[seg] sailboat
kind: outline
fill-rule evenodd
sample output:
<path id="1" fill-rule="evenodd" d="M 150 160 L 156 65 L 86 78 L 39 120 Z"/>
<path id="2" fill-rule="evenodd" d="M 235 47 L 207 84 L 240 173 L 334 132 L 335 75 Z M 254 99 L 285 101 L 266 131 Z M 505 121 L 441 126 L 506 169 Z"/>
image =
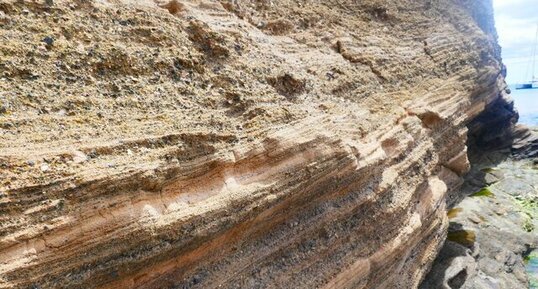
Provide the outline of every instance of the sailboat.
<path id="1" fill-rule="evenodd" d="M 538 26 L 537 28 L 536 37 L 534 43 L 531 57 L 532 61 L 528 64 L 533 66 L 531 66 L 527 71 L 527 76 L 529 71 L 529 69 L 532 73 L 532 79 L 529 81 L 521 83 L 516 85 L 516 89 L 537 89 L 538 87 L 538 76 L 537 78 L 535 74 L 536 62 L 536 58 L 538 42 Z"/>

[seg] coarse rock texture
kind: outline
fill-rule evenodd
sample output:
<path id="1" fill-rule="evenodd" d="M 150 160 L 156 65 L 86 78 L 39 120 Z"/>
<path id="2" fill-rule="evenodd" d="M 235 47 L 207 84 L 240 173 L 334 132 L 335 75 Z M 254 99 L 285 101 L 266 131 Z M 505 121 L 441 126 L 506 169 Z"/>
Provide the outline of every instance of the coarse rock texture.
<path id="1" fill-rule="evenodd" d="M 467 125 L 485 109 L 493 109 L 506 90 L 489 0 L 313 1 L 280 0 L 236 1 L 51 1 L 3 0 L 0 9 L 0 288 L 417 288 L 444 242 L 448 225 L 445 209 L 446 192 L 457 188 L 469 167 L 466 151 Z"/>
<path id="2" fill-rule="evenodd" d="M 514 156 L 519 159 L 538 159 L 538 127 L 527 127 L 523 125 L 517 124 L 513 129 L 513 138 L 512 151 Z"/>
<path id="3" fill-rule="evenodd" d="M 431 271 L 422 285 L 423 289 L 437 288 L 450 289 L 462 288 L 469 289 L 529 288 L 529 280 L 538 276 L 528 276 L 525 267 L 529 253 L 538 248 L 538 186 L 538 166 L 530 160 L 516 160 L 508 159 L 496 164 L 503 153 L 495 152 L 483 156 L 479 162 L 473 162 L 475 168 L 483 172 L 483 176 L 472 171 L 469 175 L 480 176 L 474 183 L 468 180 L 462 191 L 470 196 L 460 202 L 448 212 L 450 223 L 447 240 Z M 476 186 L 482 181 L 484 187 Z"/>

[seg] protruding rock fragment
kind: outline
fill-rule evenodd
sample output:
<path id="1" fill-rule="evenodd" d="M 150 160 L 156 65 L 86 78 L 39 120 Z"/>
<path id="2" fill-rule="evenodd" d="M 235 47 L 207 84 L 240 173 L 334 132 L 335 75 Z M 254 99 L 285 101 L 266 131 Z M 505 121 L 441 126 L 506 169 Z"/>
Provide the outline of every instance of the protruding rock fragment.
<path id="1" fill-rule="evenodd" d="M 284 74 L 276 77 L 268 78 L 268 82 L 277 90 L 277 92 L 289 98 L 292 98 L 296 96 L 305 92 L 306 86 L 306 82 L 297 78 L 292 74 L 288 73 L 284 73 Z"/>
<path id="2" fill-rule="evenodd" d="M 440 124 L 443 120 L 443 119 L 439 114 L 439 113 L 432 111 L 423 107 L 418 107 L 420 108 L 413 108 L 408 110 L 409 115 L 415 115 L 420 118 L 424 126 L 431 129 L 434 128 Z"/>
<path id="3" fill-rule="evenodd" d="M 271 21 L 261 27 L 269 33 L 273 35 L 283 35 L 288 33 L 293 30 L 294 26 L 292 22 L 290 20 L 284 19 L 279 19 Z"/>
<path id="4" fill-rule="evenodd" d="M 10 20 L 11 20 L 10 16 L 5 14 L 3 11 L 0 11 L 0 24 L 9 24 Z"/>
<path id="5" fill-rule="evenodd" d="M 172 14 L 177 14 L 180 12 L 184 11 L 185 7 L 184 4 L 183 4 L 177 0 L 173 0 L 169 2 L 161 6 L 161 7 L 166 9 Z"/>
<path id="6" fill-rule="evenodd" d="M 87 161 L 88 160 L 88 156 L 82 152 L 78 150 L 76 150 L 72 152 L 72 159 L 74 163 L 79 164 Z"/>

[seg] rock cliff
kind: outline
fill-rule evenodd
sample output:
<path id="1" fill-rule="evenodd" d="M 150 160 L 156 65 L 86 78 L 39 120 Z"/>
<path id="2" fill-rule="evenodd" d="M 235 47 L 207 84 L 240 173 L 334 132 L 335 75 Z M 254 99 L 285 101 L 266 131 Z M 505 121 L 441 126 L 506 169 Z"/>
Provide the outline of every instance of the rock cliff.
<path id="1" fill-rule="evenodd" d="M 3 0 L 0 9 L 0 288 L 417 288 L 443 245 L 448 225 L 445 206 L 447 193 L 458 188 L 469 166 L 466 153 L 467 125 L 486 109 L 495 109 L 505 93 L 503 71 L 489 1 L 452 0 L 204 1 L 192 0 L 166 2 L 121 0 L 35 1 Z M 485 136 L 482 128 L 472 132 Z"/>

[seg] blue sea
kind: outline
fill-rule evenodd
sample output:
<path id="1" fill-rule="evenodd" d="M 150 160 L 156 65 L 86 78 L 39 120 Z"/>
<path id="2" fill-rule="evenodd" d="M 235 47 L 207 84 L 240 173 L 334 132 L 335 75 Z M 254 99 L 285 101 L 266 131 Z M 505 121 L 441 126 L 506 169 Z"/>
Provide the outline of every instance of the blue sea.
<path id="1" fill-rule="evenodd" d="M 511 95 L 515 102 L 515 106 L 517 109 L 520 115 L 519 123 L 525 124 L 531 126 L 538 126 L 538 89 L 520 90 L 516 90 L 514 86 L 510 86 L 512 92 Z"/>
<path id="2" fill-rule="evenodd" d="M 530 289 L 534 289 L 538 288 L 538 251 L 533 251 L 526 259 L 525 261 L 527 269 L 527 272 L 529 276 L 529 285 Z"/>

